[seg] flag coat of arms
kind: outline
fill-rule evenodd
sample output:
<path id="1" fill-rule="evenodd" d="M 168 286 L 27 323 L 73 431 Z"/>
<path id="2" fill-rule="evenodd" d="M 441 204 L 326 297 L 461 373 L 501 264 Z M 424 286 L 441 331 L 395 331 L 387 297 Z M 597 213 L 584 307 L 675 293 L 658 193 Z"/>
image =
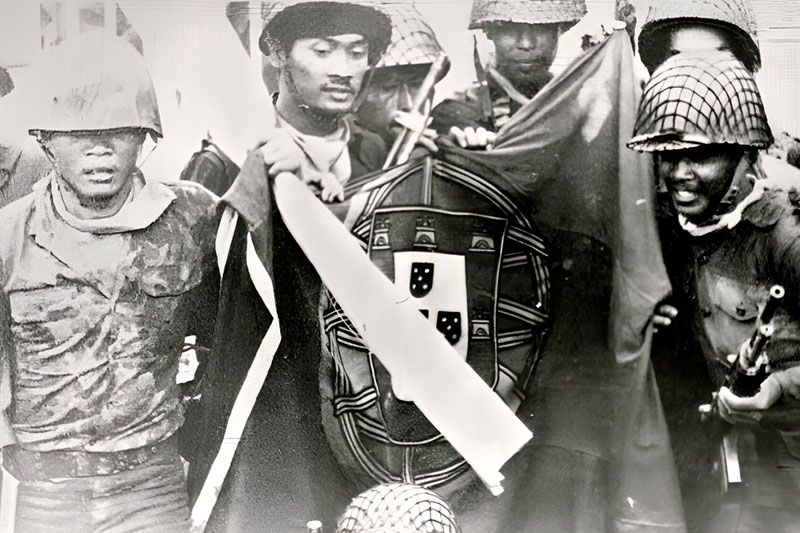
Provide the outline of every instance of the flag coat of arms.
<path id="1" fill-rule="evenodd" d="M 213 451 L 229 446 L 229 468 L 190 471 L 190 480 L 211 482 L 215 499 L 213 530 L 237 530 L 270 523 L 283 532 L 314 517 L 332 524 L 347 498 L 384 476 L 412 477 L 443 492 L 467 532 L 556 531 L 685 531 L 669 441 L 649 360 L 651 311 L 669 291 L 653 217 L 653 181 L 647 161 L 623 147 L 632 129 L 638 94 L 628 36 L 620 31 L 579 58 L 501 128 L 494 151 L 469 153 L 443 142 L 439 154 L 385 171 L 385 185 L 369 193 L 350 235 L 302 224 L 325 219 L 323 205 L 298 193 L 293 183 L 278 180 L 273 197 L 263 163 L 251 157 L 238 177 L 240 194 L 227 195 L 228 206 L 244 219 L 231 239 L 218 239 L 226 267 L 222 300 L 241 305 L 239 294 L 250 294 L 251 310 L 221 309 L 214 384 L 219 389 L 205 419 L 213 436 L 204 446 Z M 415 329 L 367 317 L 388 333 L 402 332 L 412 346 L 418 333 L 433 331 L 454 358 L 469 364 L 481 385 L 495 391 L 534 436 L 503 468 L 505 494 L 494 498 L 472 471 L 483 461 L 459 439 L 459 420 L 431 423 L 435 414 L 402 399 L 417 393 L 412 375 L 426 381 L 427 353 L 415 354 L 413 371 L 375 348 L 358 315 L 359 300 L 372 304 L 369 294 L 358 294 L 360 277 L 372 279 L 377 271 L 400 306 L 413 310 Z M 511 372 L 511 396 L 502 392 L 504 347 L 535 354 Z M 427 381 L 453 414 L 470 399 L 447 393 L 460 383 Z M 267 358 L 257 358 L 270 344 L 263 330 L 279 321 L 282 340 Z M 255 374 L 257 386 L 247 409 L 236 409 L 239 397 Z M 258 355 L 248 371 L 224 363 L 254 352 Z M 243 420 L 241 438 L 217 431 L 234 419 Z M 537 318 L 550 327 L 544 342 L 533 342 Z M 361 259 L 349 262 L 336 255 L 338 249 L 353 254 L 355 238 Z M 323 297 L 321 312 L 317 273 L 329 286 L 332 298 Z M 446 296 L 437 294 L 443 271 L 450 284 Z M 360 272 L 335 272 L 340 264 L 359 265 Z M 473 469 L 452 448 L 471 456 Z M 454 418 L 480 417 L 469 409 Z M 380 446 L 403 453 L 376 453 Z M 460 446 L 449 447 L 445 434 Z M 505 280 L 504 271 L 521 286 Z"/>

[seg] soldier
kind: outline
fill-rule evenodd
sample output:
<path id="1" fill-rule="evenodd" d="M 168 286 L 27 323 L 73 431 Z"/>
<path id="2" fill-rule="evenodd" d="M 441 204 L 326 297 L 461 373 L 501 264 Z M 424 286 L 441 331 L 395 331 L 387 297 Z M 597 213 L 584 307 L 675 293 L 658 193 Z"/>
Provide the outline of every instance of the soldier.
<path id="1" fill-rule="evenodd" d="M 393 39 L 385 54 L 376 67 L 366 91 L 364 101 L 359 107 L 356 118 L 358 124 L 380 134 L 387 146 L 391 147 L 399 133 L 398 112 L 411 112 L 413 101 L 417 95 L 430 68 L 443 51 L 433 31 L 414 5 L 398 4 L 391 6 L 393 29 Z M 447 67 L 437 72 L 437 82 L 447 74 Z M 435 150 L 434 143 L 426 143 L 430 148 Z M 433 97 L 432 91 L 428 98 Z"/>
<path id="2" fill-rule="evenodd" d="M 393 483 L 378 485 L 363 492 L 355 497 L 339 520 L 337 533 L 373 533 L 381 531 L 400 533 L 421 533 L 431 531 L 439 533 L 460 533 L 461 530 L 453 513 L 446 501 L 434 492 L 412 484 Z"/>
<path id="3" fill-rule="evenodd" d="M 695 524 L 700 531 L 789 531 L 800 518 L 800 489 L 796 481 L 800 466 L 797 408 L 782 404 L 788 399 L 797 399 L 800 380 L 797 364 L 800 347 L 800 310 L 795 296 L 800 289 L 800 258 L 796 244 L 800 238 L 800 221 L 797 217 L 797 192 L 772 188 L 755 163 L 759 152 L 769 146 L 773 140 L 758 89 L 748 67 L 725 50 L 704 55 L 680 54 L 665 61 L 646 86 L 630 148 L 653 153 L 658 174 L 666 183 L 678 222 L 688 240 L 688 257 L 683 261 L 685 286 L 693 328 L 718 393 L 720 414 L 738 430 L 725 440 L 729 450 L 738 443 L 743 485 L 737 501 L 727 502 L 712 524 Z M 789 297 L 774 317 L 775 333 L 766 349 L 770 373 L 754 397 L 740 397 L 730 391 L 726 378 L 739 353 L 746 353 L 759 316 L 773 284 L 783 284 Z M 704 498 L 698 505 L 710 507 L 712 503 Z"/>
<path id="4" fill-rule="evenodd" d="M 454 100 L 446 100 L 434 110 L 432 127 L 441 134 L 450 133 L 462 147 L 484 147 L 491 144 L 495 133 L 513 114 L 538 93 L 540 89 L 553 78 L 549 70 L 555 58 L 560 35 L 579 21 L 587 12 L 584 0 L 557 1 L 547 0 L 498 2 L 491 0 L 475 0 L 472 8 L 469 29 L 482 29 L 495 46 L 495 64 L 484 68 L 476 58 L 479 82 L 457 96 Z"/>
<path id="5" fill-rule="evenodd" d="M 672 55 L 683 52 L 694 52 L 726 49 L 732 53 L 753 73 L 757 72 L 761 65 L 761 56 L 757 38 L 757 28 L 755 18 L 748 0 L 694 0 L 653 3 L 639 35 L 639 50 L 642 61 L 651 73 L 668 58 Z"/>
<path id="6" fill-rule="evenodd" d="M 280 90 L 274 100 L 277 126 L 269 140 L 249 156 L 223 201 L 227 208 L 218 238 L 223 245 L 220 262 L 224 268 L 219 323 L 199 406 L 198 456 L 189 472 L 190 491 L 195 501 L 194 524 L 203 525 L 212 509 L 216 510 L 207 526 L 212 530 L 255 531 L 267 524 L 271 531 L 292 531 L 313 517 L 331 524 L 355 492 L 341 476 L 323 433 L 320 417 L 319 364 L 322 349 L 318 310 L 321 288 L 319 277 L 274 211 L 270 177 L 287 170 L 294 173 L 325 200 L 336 200 L 337 194 L 322 188 L 325 180 L 341 187 L 352 178 L 381 167 L 387 155 L 381 137 L 355 125 L 348 118 L 362 91 L 370 68 L 377 64 L 391 39 L 391 23 L 387 14 L 363 2 L 283 2 L 270 12 L 260 40 L 261 49 L 280 70 Z M 232 409 L 246 400 L 236 398 L 251 368 L 255 372 L 275 355 L 266 382 L 256 383 L 253 411 Z M 242 424 L 243 433 L 231 469 L 216 475 L 228 444 L 236 440 L 225 424 Z M 333 202 L 328 207 L 343 218 L 349 204 Z M 281 319 L 279 348 L 275 344 L 277 316 Z M 270 278 L 275 279 L 275 300 L 264 295 L 271 294 Z"/>
<path id="7" fill-rule="evenodd" d="M 219 275 L 215 273 L 213 229 L 218 222 L 215 197 L 197 185 L 147 182 L 138 168 L 145 136 L 157 139 L 163 136 L 155 93 L 142 57 L 126 42 L 94 32 L 75 37 L 54 49 L 44 65 L 36 117 L 29 126 L 53 167 L 51 173 L 27 196 L 0 210 L 0 279 L 2 286 L 0 333 L 3 465 L 18 481 L 18 503 L 3 508 L 3 513 L 16 512 L 16 531 L 189 531 L 189 513 L 184 472 L 174 435 L 184 418 L 176 376 L 185 333 L 211 333 Z M 13 483 L 3 483 L 3 503 L 9 503 Z"/>

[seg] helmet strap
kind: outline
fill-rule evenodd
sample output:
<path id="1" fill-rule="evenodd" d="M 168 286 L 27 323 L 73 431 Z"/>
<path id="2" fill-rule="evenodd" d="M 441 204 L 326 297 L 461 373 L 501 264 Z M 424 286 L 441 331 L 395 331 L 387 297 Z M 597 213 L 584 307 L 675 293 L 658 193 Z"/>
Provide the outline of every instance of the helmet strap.
<path id="1" fill-rule="evenodd" d="M 745 151 L 742 155 L 738 164 L 734 172 L 728 189 L 718 204 L 713 217 L 720 217 L 736 209 L 739 203 L 752 192 L 754 183 L 756 179 L 756 175 L 753 169 L 753 162 L 751 152 Z"/>

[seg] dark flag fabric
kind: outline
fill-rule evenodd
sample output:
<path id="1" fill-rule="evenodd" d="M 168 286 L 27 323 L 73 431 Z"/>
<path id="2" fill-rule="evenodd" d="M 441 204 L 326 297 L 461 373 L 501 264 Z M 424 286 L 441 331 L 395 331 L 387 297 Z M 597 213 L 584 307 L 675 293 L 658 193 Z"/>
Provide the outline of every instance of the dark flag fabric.
<path id="1" fill-rule="evenodd" d="M 551 327 L 528 390 L 516 413 L 534 437 L 502 467 L 504 493 L 497 497 L 477 482 L 451 492 L 447 499 L 465 533 L 641 531 L 685 531 L 683 515 L 669 440 L 649 357 L 652 309 L 669 291 L 653 215 L 654 181 L 646 160 L 626 148 L 639 95 L 627 33 L 618 30 L 601 45 L 581 56 L 505 125 L 491 151 L 464 151 L 443 141 L 436 158 L 476 173 L 488 168 L 494 186 L 529 210 L 548 241 L 551 258 Z M 325 239 L 333 235 L 354 238 L 345 232 L 320 229 L 317 240 L 299 216 L 281 217 L 286 201 L 277 185 L 274 198 L 262 159 L 252 154 L 224 201 L 236 212 L 227 239 L 217 238 L 225 271 L 215 350 L 203 388 L 202 443 L 189 477 L 191 497 L 201 503 L 204 484 L 210 503 L 194 507 L 195 525 L 201 525 L 213 506 L 209 531 L 302 531 L 304 522 L 317 517 L 329 525 L 358 491 L 334 454 L 320 414 L 329 394 L 319 379 L 331 373 L 319 364 L 323 346 L 319 317 L 320 285 L 340 264 L 375 270 L 375 265 L 336 256 L 354 247 Z M 265 375 L 243 411 L 231 413 L 247 376 Z M 293 197 L 311 225 L 326 208 L 310 195 Z M 277 323 L 280 317 L 280 347 L 269 347 L 268 327 Z M 361 272 L 351 272 L 353 292 L 360 290 Z M 379 175 L 378 180 L 403 173 L 399 166 Z M 226 465 L 207 477 L 215 462 Z M 242 432 L 224 431 L 236 424 Z"/>
<path id="2" fill-rule="evenodd" d="M 649 159 L 626 148 L 625 144 L 632 134 L 640 92 L 633 73 L 633 56 L 621 30 L 617 30 L 601 45 L 592 49 L 576 61 L 509 120 L 499 133 L 494 149 L 486 152 L 453 151 L 466 160 L 473 160 L 502 172 L 508 178 L 508 186 L 525 201 L 531 203 L 537 223 L 544 229 L 551 228 L 582 234 L 600 241 L 612 250 L 614 257 L 613 323 L 610 330 L 613 349 L 621 362 L 644 356 L 641 339 L 655 304 L 669 294 L 670 286 L 662 260 L 653 211 L 653 183 Z"/>
<path id="3" fill-rule="evenodd" d="M 500 131 L 492 151 L 466 151 L 447 143 L 439 156 L 466 168 L 489 167 L 501 175 L 507 192 L 532 209 L 533 217 L 550 244 L 553 291 L 552 327 L 533 381 L 531 396 L 517 414 L 522 418 L 529 416 L 534 441 L 507 465 L 508 475 L 506 523 L 493 531 L 524 531 L 527 523 L 547 531 L 597 531 L 599 523 L 614 531 L 681 531 L 685 529 L 678 485 L 668 434 L 649 357 L 652 333 L 650 321 L 655 305 L 669 294 L 670 286 L 662 259 L 654 214 L 654 185 L 651 162 L 624 147 L 633 129 L 640 91 L 633 72 L 633 57 L 625 31 L 615 31 L 605 42 L 585 53 L 514 115 Z M 481 505 L 471 505 L 467 514 L 488 513 Z"/>

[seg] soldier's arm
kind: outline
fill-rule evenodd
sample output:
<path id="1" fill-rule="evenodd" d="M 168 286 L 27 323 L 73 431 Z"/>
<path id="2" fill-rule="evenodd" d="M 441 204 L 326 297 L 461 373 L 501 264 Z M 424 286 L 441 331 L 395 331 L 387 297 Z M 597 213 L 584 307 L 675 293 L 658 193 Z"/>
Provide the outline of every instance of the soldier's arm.
<path id="1" fill-rule="evenodd" d="M 781 409 L 800 410 L 800 404 L 796 403 L 800 398 L 800 307 L 798 297 L 800 293 L 800 218 L 795 213 L 786 211 L 780 218 L 770 232 L 767 250 L 755 250 L 756 255 L 763 263 L 759 266 L 774 279 L 779 281 L 785 287 L 787 295 L 785 309 L 780 309 L 775 318 L 775 333 L 769 347 L 771 373 L 762 384 L 757 394 L 747 398 L 739 397 L 723 386 L 719 396 L 721 413 L 732 422 L 742 422 L 739 418 L 746 415 L 746 411 L 764 411 L 772 409 L 782 400 Z"/>

